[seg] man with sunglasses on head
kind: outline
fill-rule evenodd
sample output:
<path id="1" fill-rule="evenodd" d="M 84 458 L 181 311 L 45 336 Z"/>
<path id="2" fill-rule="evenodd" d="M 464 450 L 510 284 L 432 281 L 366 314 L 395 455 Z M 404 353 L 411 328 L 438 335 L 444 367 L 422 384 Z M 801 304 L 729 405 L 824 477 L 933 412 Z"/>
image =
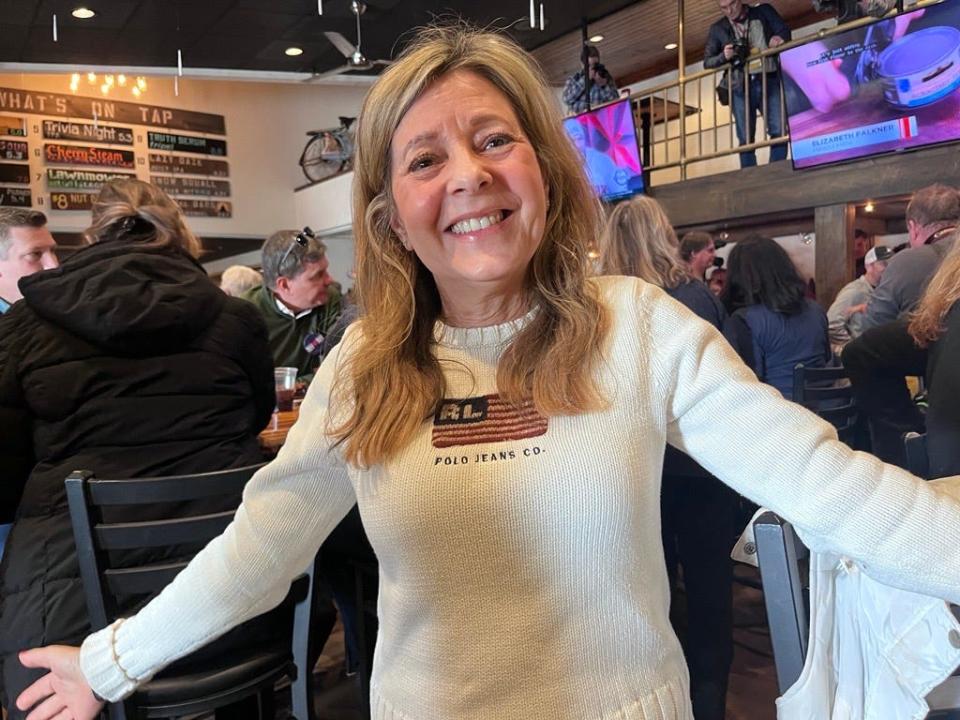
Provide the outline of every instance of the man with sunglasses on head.
<path id="1" fill-rule="evenodd" d="M 340 316 L 342 306 L 341 297 L 331 285 L 333 280 L 328 271 L 329 262 L 326 256 L 326 247 L 307 227 L 301 231 L 281 230 L 269 236 L 262 247 L 262 263 L 263 285 L 252 288 L 242 296 L 252 302 L 260 309 L 266 323 L 275 366 L 298 367 L 298 378 L 310 381 L 323 355 L 325 336 Z"/>

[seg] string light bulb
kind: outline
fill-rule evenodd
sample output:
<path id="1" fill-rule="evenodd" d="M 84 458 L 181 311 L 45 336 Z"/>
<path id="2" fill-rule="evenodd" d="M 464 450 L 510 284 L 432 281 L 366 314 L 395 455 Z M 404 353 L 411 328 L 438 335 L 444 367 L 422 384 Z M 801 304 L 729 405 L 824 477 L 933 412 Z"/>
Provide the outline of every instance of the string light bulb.
<path id="1" fill-rule="evenodd" d="M 116 91 L 120 88 L 128 89 L 133 98 L 140 98 L 147 90 L 147 79 L 143 76 L 132 77 L 122 73 L 106 73 L 99 76 L 93 70 L 85 73 L 75 72 L 70 75 L 69 89 L 73 93 L 77 93 L 84 77 L 91 86 L 97 87 L 102 95 L 110 95 L 112 91 Z"/>

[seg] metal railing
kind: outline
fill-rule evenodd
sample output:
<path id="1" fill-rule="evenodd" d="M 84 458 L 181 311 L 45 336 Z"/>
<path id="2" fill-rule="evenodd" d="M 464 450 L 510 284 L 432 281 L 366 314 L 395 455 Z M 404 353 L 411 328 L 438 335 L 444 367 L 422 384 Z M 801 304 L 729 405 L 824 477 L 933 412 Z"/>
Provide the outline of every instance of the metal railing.
<path id="1" fill-rule="evenodd" d="M 818 31 L 748 56 L 739 71 L 730 64 L 691 73 L 686 73 L 684 29 L 684 0 L 678 0 L 678 78 L 633 94 L 634 109 L 641 139 L 645 172 L 654 172 L 678 168 L 680 181 L 687 179 L 688 168 L 693 164 L 789 142 L 784 88 L 779 69 L 779 55 L 786 50 L 820 39 L 876 22 L 877 18 L 865 17 Z M 779 86 L 781 134 L 771 138 L 767 121 L 768 85 L 774 79 Z M 751 104 L 751 75 L 761 77 L 762 138 L 758 126 L 754 139 L 750 141 L 747 122 L 756 109 Z M 745 144 L 738 144 L 734 114 L 734 81 L 744 84 L 739 90 L 743 94 Z M 899 14 L 937 3 L 942 0 L 921 0 L 899 11 L 893 9 L 884 19 L 894 18 Z M 716 90 L 724 77 L 729 96 L 729 105 L 719 103 Z M 690 116 L 695 116 L 695 128 L 688 128 Z M 778 73 L 771 77 L 769 68 L 771 63 Z M 704 103 L 705 87 L 711 98 Z"/>

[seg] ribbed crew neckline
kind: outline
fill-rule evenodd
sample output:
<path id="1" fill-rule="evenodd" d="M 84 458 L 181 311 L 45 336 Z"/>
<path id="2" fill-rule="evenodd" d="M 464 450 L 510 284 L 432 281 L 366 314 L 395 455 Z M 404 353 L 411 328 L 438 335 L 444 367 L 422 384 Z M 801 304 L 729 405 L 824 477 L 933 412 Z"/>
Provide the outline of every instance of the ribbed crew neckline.
<path id="1" fill-rule="evenodd" d="M 520 317 L 504 323 L 489 326 L 466 328 L 450 326 L 439 320 L 435 323 L 434 334 L 435 341 L 440 345 L 453 348 L 502 346 L 510 342 L 515 335 L 535 316 L 536 308 Z"/>

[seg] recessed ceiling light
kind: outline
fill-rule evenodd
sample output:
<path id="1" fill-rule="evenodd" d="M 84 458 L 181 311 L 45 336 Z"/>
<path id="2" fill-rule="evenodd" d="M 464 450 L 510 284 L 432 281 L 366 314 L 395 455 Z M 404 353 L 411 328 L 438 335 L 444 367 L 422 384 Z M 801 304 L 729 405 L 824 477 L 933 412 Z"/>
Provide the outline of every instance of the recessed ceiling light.
<path id="1" fill-rule="evenodd" d="M 82 19 L 90 19 L 96 15 L 95 11 L 86 7 L 81 6 L 74 9 L 71 13 L 75 18 Z"/>
<path id="2" fill-rule="evenodd" d="M 593 43 L 597 43 L 602 42 L 605 38 L 606 37 L 602 34 L 595 34 L 589 38 L 589 41 Z"/>
<path id="3" fill-rule="evenodd" d="M 285 50 L 285 54 L 289 56 L 298 56 L 303 54 L 303 49 L 299 47 L 293 46 L 289 47 Z"/>
<path id="4" fill-rule="evenodd" d="M 678 48 L 678 44 L 674 42 L 673 42 L 666 44 L 664 47 L 665 50 L 674 50 Z"/>

